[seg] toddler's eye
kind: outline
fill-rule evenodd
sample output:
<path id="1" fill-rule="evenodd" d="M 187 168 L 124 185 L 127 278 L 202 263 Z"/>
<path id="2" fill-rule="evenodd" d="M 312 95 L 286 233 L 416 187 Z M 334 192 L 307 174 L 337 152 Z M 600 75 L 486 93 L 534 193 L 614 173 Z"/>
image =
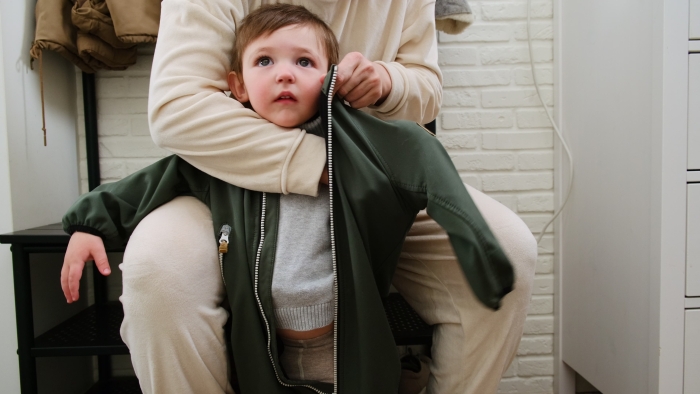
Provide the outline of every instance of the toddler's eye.
<path id="1" fill-rule="evenodd" d="M 257 60 L 257 65 L 260 66 L 267 66 L 271 64 L 271 59 L 267 57 L 261 57 L 261 58 Z"/>
<path id="2" fill-rule="evenodd" d="M 298 60 L 298 64 L 302 67 L 311 67 L 312 65 L 312 63 L 310 59 L 306 58 L 302 58 Z"/>

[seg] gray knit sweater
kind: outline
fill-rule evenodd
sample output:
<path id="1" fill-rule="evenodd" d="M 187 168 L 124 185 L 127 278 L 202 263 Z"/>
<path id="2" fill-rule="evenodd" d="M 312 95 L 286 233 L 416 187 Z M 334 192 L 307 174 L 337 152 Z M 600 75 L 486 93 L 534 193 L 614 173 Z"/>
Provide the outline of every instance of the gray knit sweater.
<path id="1" fill-rule="evenodd" d="M 333 275 L 331 258 L 329 192 L 327 187 L 322 185 L 319 189 L 318 197 L 294 194 L 280 195 L 280 215 L 278 227 L 278 235 L 272 284 L 272 296 L 275 316 L 278 328 L 305 331 L 326 326 L 333 321 Z M 314 132 L 320 125 L 320 118 L 315 122 L 311 122 L 301 126 L 308 132 Z"/>

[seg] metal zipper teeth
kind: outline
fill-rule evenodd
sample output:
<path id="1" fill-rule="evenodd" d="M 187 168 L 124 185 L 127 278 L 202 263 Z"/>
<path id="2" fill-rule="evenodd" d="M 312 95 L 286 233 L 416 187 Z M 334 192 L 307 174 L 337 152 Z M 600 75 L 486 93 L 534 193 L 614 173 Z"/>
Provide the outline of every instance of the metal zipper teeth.
<path id="1" fill-rule="evenodd" d="M 335 66 L 332 74 L 328 92 L 327 111 L 327 158 L 329 186 L 330 226 L 332 261 L 334 281 L 334 298 L 335 302 L 334 309 L 334 364 L 333 368 L 334 380 L 334 394 L 338 392 L 338 308 L 339 304 L 338 299 L 339 294 L 337 268 L 335 235 L 334 229 L 333 180 L 333 166 L 332 143 L 332 102 L 337 74 L 337 66 Z"/>
<path id="2" fill-rule="evenodd" d="M 280 384 L 286 387 L 305 387 L 310 389 L 319 394 L 327 394 L 312 386 L 306 385 L 293 385 L 285 383 L 282 381 L 275 365 L 271 349 L 271 333 L 270 326 L 265 314 L 259 295 L 259 266 L 261 255 L 261 253 L 265 237 L 265 225 L 266 203 L 266 193 L 263 193 L 262 198 L 261 231 L 259 246 L 257 247 L 254 275 L 254 284 L 255 296 L 260 312 L 265 324 L 267 333 L 267 347 L 268 355 L 272 365 L 276 378 Z"/>
<path id="3" fill-rule="evenodd" d="M 223 260 L 223 253 L 219 253 L 219 257 L 220 269 L 224 287 L 226 287 L 226 283 L 224 275 Z"/>

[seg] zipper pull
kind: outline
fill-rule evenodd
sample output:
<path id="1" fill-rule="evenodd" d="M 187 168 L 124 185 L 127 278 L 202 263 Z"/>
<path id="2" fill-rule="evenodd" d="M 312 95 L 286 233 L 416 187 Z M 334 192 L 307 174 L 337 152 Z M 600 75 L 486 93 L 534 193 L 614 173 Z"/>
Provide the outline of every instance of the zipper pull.
<path id="1" fill-rule="evenodd" d="M 231 227 L 229 225 L 225 224 L 221 228 L 220 232 L 219 247 L 219 253 L 227 253 L 228 251 L 229 237 L 231 231 Z"/>

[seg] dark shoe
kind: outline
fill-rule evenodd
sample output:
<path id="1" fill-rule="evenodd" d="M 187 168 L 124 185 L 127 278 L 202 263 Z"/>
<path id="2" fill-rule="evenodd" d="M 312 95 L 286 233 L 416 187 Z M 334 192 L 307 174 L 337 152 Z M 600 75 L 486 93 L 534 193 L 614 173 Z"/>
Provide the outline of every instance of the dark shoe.
<path id="1" fill-rule="evenodd" d="M 431 360 L 427 357 L 423 355 L 413 355 L 409 348 L 409 353 L 401 358 L 401 364 L 402 368 L 398 394 L 419 394 L 427 385 L 430 373 L 429 364 Z"/>

